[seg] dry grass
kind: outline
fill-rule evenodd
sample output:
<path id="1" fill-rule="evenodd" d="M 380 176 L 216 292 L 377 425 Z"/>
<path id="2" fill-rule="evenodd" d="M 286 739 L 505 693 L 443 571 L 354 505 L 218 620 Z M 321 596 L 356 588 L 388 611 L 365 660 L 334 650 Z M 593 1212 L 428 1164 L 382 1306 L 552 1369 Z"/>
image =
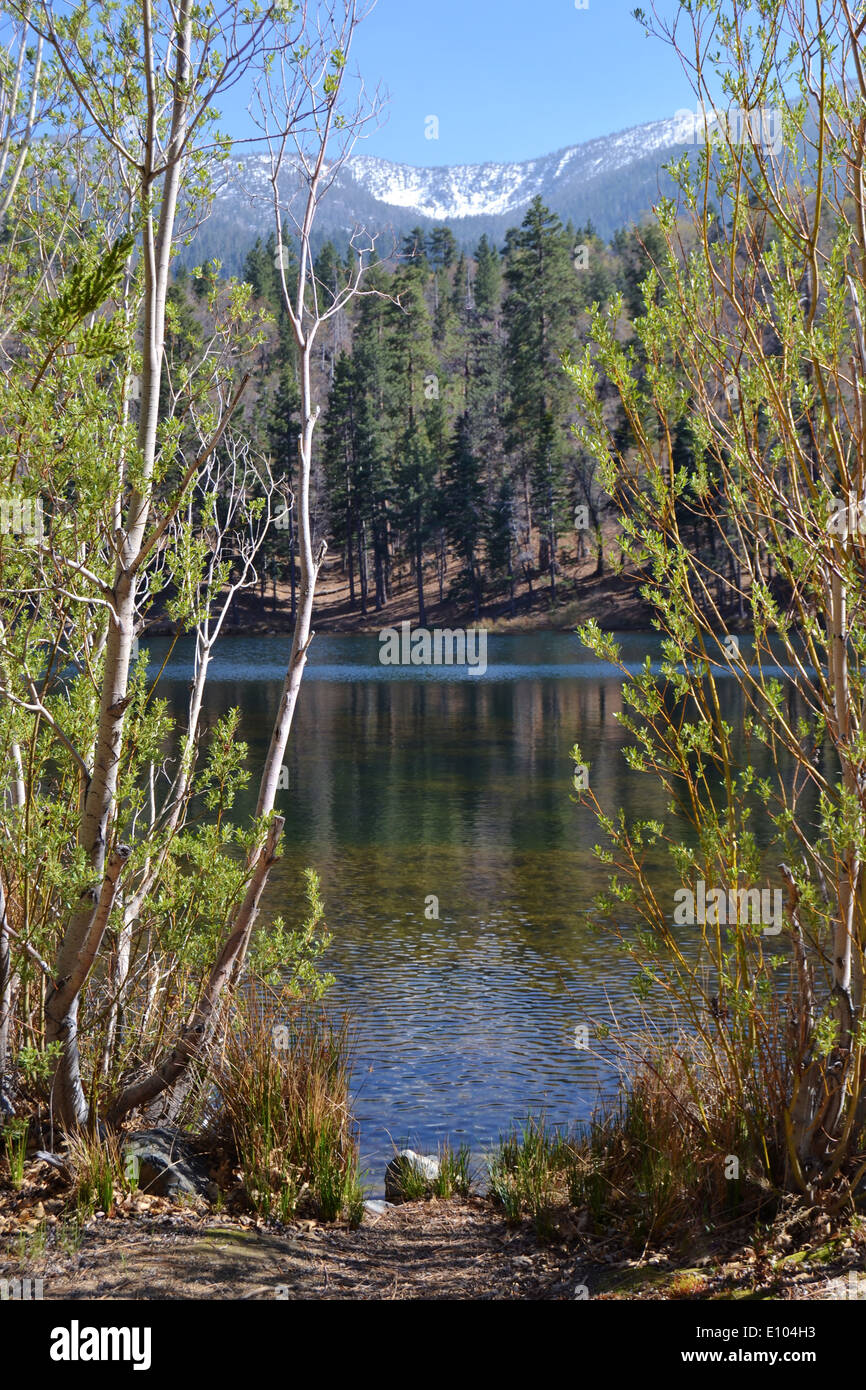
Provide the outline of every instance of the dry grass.
<path id="1" fill-rule="evenodd" d="M 599 1108 L 585 1131 L 569 1136 L 547 1129 L 542 1119 L 532 1120 L 503 1140 L 490 1166 L 491 1192 L 511 1221 L 531 1216 L 542 1239 L 557 1230 L 557 1211 L 567 1204 L 580 1211 L 587 1226 L 599 1233 L 616 1225 L 644 1248 L 717 1223 L 768 1213 L 777 1201 L 784 1163 L 783 1140 L 769 1120 L 772 1095 L 759 1068 L 744 1078 L 733 1056 L 726 1067 L 724 1050 L 710 1054 L 699 1038 L 661 1044 L 657 1038 L 646 1038 L 643 1051 L 630 1044 L 629 1072 L 615 1101 Z"/>
<path id="2" fill-rule="evenodd" d="M 287 1221 L 301 1210 L 309 1210 L 328 1222 L 343 1217 L 356 1224 L 363 1216 L 363 1194 L 359 1180 L 357 1136 L 349 1104 L 349 1045 L 346 1022 L 336 1025 L 320 1014 L 299 1006 L 287 1015 L 285 1004 L 272 996 L 264 1005 L 260 999 L 241 1004 L 230 1029 L 216 1081 L 222 1108 L 220 1124 L 234 1149 L 250 1202 L 261 1215 Z"/>

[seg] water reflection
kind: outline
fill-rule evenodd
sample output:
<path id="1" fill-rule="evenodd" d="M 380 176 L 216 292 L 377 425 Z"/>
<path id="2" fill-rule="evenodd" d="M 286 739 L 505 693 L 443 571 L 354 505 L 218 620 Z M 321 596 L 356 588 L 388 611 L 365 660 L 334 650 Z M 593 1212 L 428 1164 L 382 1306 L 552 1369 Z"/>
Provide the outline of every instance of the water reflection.
<path id="1" fill-rule="evenodd" d="M 607 881 L 591 850 L 601 836 L 590 812 L 573 801 L 571 748 L 577 740 L 591 765 L 592 785 L 602 805 L 642 816 L 665 816 L 665 798 L 649 778 L 630 773 L 620 752 L 627 739 L 614 716 L 622 707 L 621 678 L 582 649 L 576 636 L 490 637 L 487 674 L 444 679 L 423 670 L 380 667 L 375 637 L 316 637 L 288 753 L 289 791 L 279 793 L 278 806 L 286 818 L 283 857 L 271 876 L 263 917 L 279 911 L 290 921 L 303 911 L 301 869 L 310 864 L 319 872 L 333 942 L 326 965 L 338 978 L 332 997 L 354 1014 L 358 1043 L 355 1079 L 365 1161 L 378 1191 L 392 1139 L 432 1148 L 447 1134 L 482 1151 L 513 1119 L 543 1106 L 552 1121 L 568 1124 L 587 1117 L 600 1087 L 611 1084 L 611 1068 L 573 1045 L 575 1024 L 605 1014 L 608 997 L 622 1019 L 636 1016 L 628 965 L 578 915 Z M 215 664 L 207 704 L 208 723 L 238 705 L 254 775 L 260 770 L 279 696 L 287 639 L 275 636 L 227 640 Z M 167 667 L 164 688 L 179 712 L 185 708 L 191 650 L 180 644 Z M 659 650 L 656 637 L 631 634 L 623 638 L 626 657 L 636 667 Z M 151 658 L 161 663 L 168 644 L 151 642 Z M 759 774 L 768 755 L 759 744 L 752 759 Z M 724 697 L 733 715 L 736 690 L 726 681 Z M 438 919 L 431 916 L 430 896 L 438 899 Z"/>

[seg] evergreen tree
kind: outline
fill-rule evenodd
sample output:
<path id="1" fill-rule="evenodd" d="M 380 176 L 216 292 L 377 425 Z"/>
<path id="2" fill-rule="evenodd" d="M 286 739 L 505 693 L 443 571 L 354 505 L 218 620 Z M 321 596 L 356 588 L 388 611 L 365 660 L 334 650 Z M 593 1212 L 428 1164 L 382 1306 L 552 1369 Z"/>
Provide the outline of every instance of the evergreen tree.
<path id="1" fill-rule="evenodd" d="M 565 505 L 564 462 L 570 443 L 567 429 L 570 395 L 560 355 L 574 345 L 578 300 L 577 277 L 572 260 L 572 242 L 558 218 L 536 196 L 519 230 L 507 233 L 505 278 L 509 293 L 504 308 L 509 385 L 509 446 L 516 456 L 522 483 L 527 544 L 531 543 L 533 509 L 541 514 L 544 539 L 541 567 L 549 570 L 551 593 L 555 592 L 557 530 Z"/>
<path id="2" fill-rule="evenodd" d="M 448 226 L 440 226 L 433 229 L 427 240 L 427 256 L 434 269 L 442 268 L 447 269 L 454 264 L 457 253 L 457 243 L 453 233 Z"/>
<path id="3" fill-rule="evenodd" d="M 376 609 L 380 608 L 388 601 L 390 586 L 391 547 L 390 499 L 393 487 L 390 431 L 386 408 L 389 367 L 388 357 L 389 311 L 394 307 L 377 294 L 362 299 L 354 335 L 353 358 L 356 408 L 355 421 L 357 461 L 357 537 L 362 611 L 366 611 L 368 545 L 372 547 Z M 390 281 L 384 270 L 375 265 L 368 273 L 367 286 L 385 293 L 390 287 Z"/>
<path id="4" fill-rule="evenodd" d="M 505 573 L 508 577 L 510 614 L 514 615 L 514 558 L 517 539 L 514 492 L 511 478 L 504 474 L 500 478 L 491 505 L 487 508 L 486 523 L 486 535 L 488 562 L 493 573 Z"/>
<path id="5" fill-rule="evenodd" d="M 502 500 L 500 495 L 504 486 L 509 498 L 509 516 L 513 513 L 513 480 L 506 466 L 503 421 L 506 399 L 502 332 L 500 318 L 502 280 L 499 256 L 483 237 L 477 252 L 476 279 L 463 301 L 461 315 L 463 402 L 469 445 L 480 466 L 479 476 L 483 485 L 482 527 L 487 543 L 487 559 L 493 573 L 508 571 L 508 549 L 489 539 L 495 529 L 493 510 Z M 479 268 L 482 288 L 480 302 L 477 293 Z"/>
<path id="6" fill-rule="evenodd" d="M 326 311 L 331 308 L 347 278 L 343 263 L 332 241 L 328 240 L 322 246 L 315 260 L 316 293 L 320 311 Z M 329 322 L 328 331 L 321 333 L 319 343 L 321 369 L 333 383 L 336 361 L 342 346 L 343 326 L 343 314 L 336 314 Z"/>
<path id="7" fill-rule="evenodd" d="M 297 575 L 296 568 L 297 536 L 295 508 L 292 504 L 297 465 L 298 439 L 301 427 L 300 413 L 301 399 L 295 363 L 292 359 L 282 361 L 276 385 L 264 402 L 265 434 L 275 476 L 282 481 L 283 501 L 277 507 L 275 526 L 265 547 L 263 561 L 275 571 L 289 574 L 291 615 L 294 622 L 297 608 Z"/>
<path id="8" fill-rule="evenodd" d="M 323 245 L 315 259 L 314 267 L 317 284 L 317 290 L 322 297 L 322 307 L 326 309 L 330 307 L 338 291 L 338 288 L 344 277 L 345 273 L 341 259 L 332 241 L 328 240 Z"/>
<path id="9" fill-rule="evenodd" d="M 356 544 L 360 541 L 359 516 L 361 492 L 359 462 L 357 367 L 351 356 L 343 352 L 336 363 L 323 426 L 323 460 L 327 489 L 332 532 L 336 540 L 343 545 L 350 588 L 350 604 L 353 609 L 356 601 L 355 584 Z M 362 612 L 366 612 L 366 566 L 357 553 Z"/>
<path id="10" fill-rule="evenodd" d="M 653 267 L 663 261 L 665 253 L 664 237 L 660 228 L 654 224 L 648 223 L 638 227 L 623 228 L 616 232 L 612 244 L 619 262 L 618 287 L 623 295 L 625 308 L 630 319 L 642 317 L 646 310 L 644 294 L 644 282 Z"/>
<path id="11" fill-rule="evenodd" d="M 389 340 L 389 402 L 393 433 L 392 467 L 401 525 L 407 534 L 415 572 L 420 625 L 426 625 L 426 609 L 424 593 L 424 547 L 432 526 L 436 459 L 431 444 L 429 427 L 440 392 L 438 365 L 432 338 L 432 323 L 425 296 L 425 287 L 429 271 L 427 259 L 423 256 L 401 264 L 394 275 L 394 286 L 399 304 L 388 306 Z"/>
<path id="12" fill-rule="evenodd" d="M 411 232 L 404 236 L 400 253 L 401 260 L 415 261 L 416 266 L 422 266 L 425 273 L 430 268 L 426 253 L 427 239 L 424 229 L 417 225 Z"/>
<path id="13" fill-rule="evenodd" d="M 573 252 L 580 303 L 585 309 L 596 303 L 605 305 L 617 287 L 613 263 L 591 222 L 574 232 L 574 248 Z"/>
<path id="14" fill-rule="evenodd" d="M 484 487 L 481 479 L 479 461 L 473 450 L 471 424 L 468 413 L 464 413 L 457 422 L 452 447 L 445 471 L 443 498 L 445 505 L 446 531 L 463 565 L 463 571 L 472 596 L 475 618 L 480 616 L 480 580 L 478 552 L 484 531 Z"/>
<path id="15" fill-rule="evenodd" d="M 434 301 L 433 326 L 433 339 L 440 354 L 447 356 L 455 349 L 453 340 L 458 328 L 458 314 L 455 308 L 454 296 L 449 272 L 443 268 L 435 272 L 432 278 Z"/>
<path id="16" fill-rule="evenodd" d="M 474 300 L 470 265 L 465 255 L 461 253 L 454 272 L 451 300 L 454 313 L 461 317 L 470 309 L 474 307 Z"/>
<path id="17" fill-rule="evenodd" d="M 243 280 L 251 285 L 257 298 L 264 301 L 270 308 L 275 309 L 280 301 L 278 286 L 278 270 L 275 263 L 276 245 L 274 234 L 273 233 L 264 241 L 259 236 L 245 258 L 243 270 Z"/>
<path id="18" fill-rule="evenodd" d="M 473 293 L 475 306 L 482 318 L 491 318 L 498 307 L 501 292 L 502 272 L 502 264 L 496 248 L 490 244 L 485 233 L 481 238 L 475 254 L 476 266 Z"/>

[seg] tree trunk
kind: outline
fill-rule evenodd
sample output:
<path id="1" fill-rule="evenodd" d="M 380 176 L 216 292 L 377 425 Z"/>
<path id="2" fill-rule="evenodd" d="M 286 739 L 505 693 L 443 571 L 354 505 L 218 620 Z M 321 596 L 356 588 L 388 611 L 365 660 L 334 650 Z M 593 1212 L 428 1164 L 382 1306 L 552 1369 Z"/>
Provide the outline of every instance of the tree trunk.
<path id="1" fill-rule="evenodd" d="M 595 528 L 597 552 L 597 562 L 594 577 L 601 577 L 604 573 L 605 568 L 604 561 L 604 545 L 602 532 L 600 523 L 596 522 Z"/>
<path id="2" fill-rule="evenodd" d="M 112 1106 L 108 1117 L 111 1124 L 118 1125 L 127 1114 L 149 1104 L 165 1091 L 173 1087 L 187 1071 L 191 1060 L 204 1054 L 219 1020 L 219 1002 L 239 959 L 245 955 L 269 872 L 277 857 L 277 850 L 284 826 L 284 817 L 274 816 L 264 844 L 260 850 L 243 900 L 236 913 L 230 930 L 191 1020 L 183 1029 L 177 1042 L 151 1075 L 127 1088 Z"/>
<path id="3" fill-rule="evenodd" d="M 67 931 L 55 968 L 56 979 L 47 992 L 44 1009 L 46 1043 L 61 1042 L 63 1049 L 52 1084 L 52 1107 L 57 1119 L 66 1128 L 83 1126 L 88 1120 L 88 1105 L 81 1081 L 77 1031 L 77 1024 L 80 995 L 100 947 L 117 891 L 121 869 L 132 850 L 127 845 L 118 845 L 109 859 L 100 890 L 85 890 L 81 899 L 88 904 L 73 916 L 73 922 L 84 920 L 85 928 L 82 933 Z"/>
<path id="4" fill-rule="evenodd" d="M 426 627 L 426 613 L 424 593 L 423 548 L 421 539 L 420 518 L 416 513 L 415 536 L 415 562 L 416 584 L 420 626 Z"/>
<path id="5" fill-rule="evenodd" d="M 358 529 L 358 565 L 361 601 L 361 609 L 362 615 L 366 615 L 367 611 L 368 580 L 366 534 L 366 524 L 362 516 L 359 522 Z"/>
<path id="6" fill-rule="evenodd" d="M 0 878 L 0 1092 L 2 1092 L 7 1072 L 9 1039 L 10 1031 L 13 990 L 12 970 L 5 895 L 2 880 Z"/>
<path id="7" fill-rule="evenodd" d="M 350 605 L 353 610 L 355 606 L 355 581 L 353 535 L 353 509 L 347 493 L 346 516 L 346 558 L 347 562 L 350 592 Z"/>
<path id="8" fill-rule="evenodd" d="M 154 237 L 152 210 L 155 178 L 151 172 L 156 140 L 156 117 L 150 92 L 148 160 L 141 177 L 140 202 L 145 215 L 142 242 L 145 281 L 141 397 L 138 442 L 142 463 L 140 489 L 131 495 L 113 594 L 113 612 L 109 624 L 93 763 L 78 838 L 96 876 L 103 872 L 118 776 L 135 620 L 136 567 L 150 512 L 150 487 L 155 464 L 165 326 L 165 311 L 172 243 L 187 129 L 187 109 L 192 39 L 192 0 L 180 0 L 176 29 L 172 105 L 157 229 Z M 87 1117 L 87 1104 L 81 1083 L 77 1036 L 78 998 L 100 943 L 117 887 L 117 876 L 129 850 L 119 846 L 110 862 L 95 914 L 89 901 L 73 913 L 65 931 L 55 971 L 57 983 L 46 1001 L 46 1041 L 62 1041 L 64 1046 L 56 1067 L 53 1094 L 58 1119 L 65 1126 L 81 1126 Z"/>

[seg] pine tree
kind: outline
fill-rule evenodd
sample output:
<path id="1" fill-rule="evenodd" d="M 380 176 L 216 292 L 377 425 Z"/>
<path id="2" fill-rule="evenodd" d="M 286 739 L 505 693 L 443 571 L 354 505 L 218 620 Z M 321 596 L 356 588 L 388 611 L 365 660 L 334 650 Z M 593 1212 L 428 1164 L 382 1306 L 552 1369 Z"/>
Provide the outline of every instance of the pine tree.
<path id="1" fill-rule="evenodd" d="M 474 308 L 474 301 L 470 263 L 462 252 L 455 268 L 451 296 L 451 303 L 453 312 L 462 318 L 470 309 Z"/>
<path id="2" fill-rule="evenodd" d="M 417 226 L 403 238 L 400 254 L 401 261 L 412 261 L 426 273 L 429 268 L 429 264 L 426 251 L 427 245 L 427 237 L 423 228 Z"/>
<path id="3" fill-rule="evenodd" d="M 573 252 L 580 303 L 585 309 L 596 303 L 604 306 L 616 288 L 615 263 L 605 249 L 604 244 L 590 221 L 574 232 L 574 247 Z"/>
<path id="4" fill-rule="evenodd" d="M 512 479 L 503 473 L 500 478 L 492 502 L 487 508 L 486 519 L 486 535 L 488 562 L 493 573 L 506 573 L 509 586 L 509 608 L 512 617 L 515 610 L 515 590 L 514 559 L 517 536 L 515 514 L 515 501 Z"/>
<path id="5" fill-rule="evenodd" d="M 445 226 L 434 227 L 427 239 L 427 256 L 434 269 L 442 268 L 447 269 L 454 264 L 457 253 L 457 243 L 453 233 L 449 227 Z"/>
<path id="6" fill-rule="evenodd" d="M 476 253 L 474 280 L 470 278 L 461 307 L 461 369 L 463 384 L 463 408 L 468 445 L 479 464 L 479 476 L 483 491 L 480 520 L 490 569 L 493 573 L 509 573 L 510 546 L 503 546 L 496 530 L 495 507 L 501 504 L 503 487 L 509 498 L 509 517 L 513 512 L 513 481 L 506 467 L 503 424 L 506 400 L 501 312 L 502 275 L 499 255 L 483 236 Z M 478 294 L 479 276 L 482 290 Z"/>
<path id="7" fill-rule="evenodd" d="M 558 218 L 536 196 L 519 230 L 507 233 L 505 277 L 508 291 L 504 312 L 507 338 L 506 350 L 509 378 L 509 446 L 516 456 L 523 486 L 527 548 L 531 541 L 533 509 L 542 514 L 544 542 L 541 567 L 549 570 L 551 593 L 555 593 L 557 531 L 565 503 L 564 463 L 570 444 L 566 425 L 571 403 L 567 379 L 561 365 L 561 353 L 574 345 L 578 302 L 577 278 L 572 259 L 572 242 Z"/>
<path id="8" fill-rule="evenodd" d="M 653 266 L 663 262 L 665 251 L 664 236 L 660 228 L 654 224 L 648 223 L 640 226 L 621 229 L 614 235 L 612 246 L 619 260 L 618 287 L 623 294 L 625 307 L 630 319 L 642 317 L 645 313 L 644 283 Z"/>
<path id="9" fill-rule="evenodd" d="M 468 413 L 464 413 L 457 422 L 450 454 L 445 470 L 443 500 L 445 505 L 446 531 L 463 565 L 463 571 L 471 593 L 475 619 L 480 616 L 480 580 L 478 552 L 485 528 L 484 501 L 484 486 L 481 478 L 479 461 L 473 450 L 471 424 Z"/>
<path id="10" fill-rule="evenodd" d="M 275 569 L 288 573 L 290 584 L 291 617 L 294 623 L 297 609 L 297 576 L 296 569 L 297 535 L 295 509 L 291 503 L 296 475 L 301 398 L 294 359 L 281 361 L 276 387 L 265 401 L 265 433 L 275 475 L 282 482 L 283 502 L 278 505 L 275 526 L 266 546 L 264 558 Z"/>
<path id="11" fill-rule="evenodd" d="M 502 263 L 496 248 L 490 244 L 486 234 L 481 237 L 475 254 L 476 268 L 473 289 L 475 306 L 482 318 L 491 318 L 498 307 L 501 292 L 502 274 Z"/>
<path id="12" fill-rule="evenodd" d="M 278 291 L 278 273 L 275 263 L 276 245 L 274 236 L 272 232 L 265 242 L 259 236 L 245 258 L 243 270 L 243 280 L 251 285 L 257 298 L 262 300 L 272 309 L 277 307 L 280 297 Z"/>
<path id="13" fill-rule="evenodd" d="M 327 310 L 332 306 L 341 286 L 346 282 L 345 271 L 340 257 L 332 241 L 328 239 L 322 246 L 315 260 L 314 268 L 316 280 L 316 289 L 320 310 Z M 323 332 L 320 338 L 320 367 L 333 383 L 336 363 L 342 344 L 343 325 L 341 313 L 331 318 L 327 337 Z"/>
<path id="14" fill-rule="evenodd" d="M 426 608 L 424 592 L 424 548 L 433 523 L 436 459 L 431 443 L 429 425 L 438 411 L 430 409 L 438 400 L 440 388 L 438 364 L 432 341 L 432 324 L 424 292 L 430 268 L 424 256 L 400 264 L 394 276 L 394 287 L 399 303 L 386 308 L 389 331 L 389 383 L 388 398 L 393 431 L 392 467 L 400 522 L 408 537 L 415 574 L 420 625 L 426 625 Z"/>
<path id="15" fill-rule="evenodd" d="M 343 544 L 350 589 L 350 607 L 355 607 L 355 571 L 356 543 L 360 535 L 359 524 L 360 481 L 357 418 L 358 411 L 356 365 L 351 356 L 343 352 L 336 363 L 323 426 L 323 460 L 332 532 L 335 539 Z M 359 579 L 361 583 L 362 612 L 366 612 L 366 568 L 358 554 Z"/>
<path id="16" fill-rule="evenodd" d="M 357 539 L 362 611 L 366 611 L 367 581 L 367 550 L 372 547 L 376 606 L 379 610 L 388 600 L 390 588 L 391 534 L 390 500 L 393 489 L 391 435 L 386 409 L 388 378 L 388 312 L 391 307 L 385 299 L 377 295 L 371 295 L 361 301 L 353 342 L 353 359 L 356 409 L 355 420 L 357 467 Z M 389 279 L 382 268 L 375 266 L 368 272 L 367 287 L 386 293 L 390 287 Z"/>

